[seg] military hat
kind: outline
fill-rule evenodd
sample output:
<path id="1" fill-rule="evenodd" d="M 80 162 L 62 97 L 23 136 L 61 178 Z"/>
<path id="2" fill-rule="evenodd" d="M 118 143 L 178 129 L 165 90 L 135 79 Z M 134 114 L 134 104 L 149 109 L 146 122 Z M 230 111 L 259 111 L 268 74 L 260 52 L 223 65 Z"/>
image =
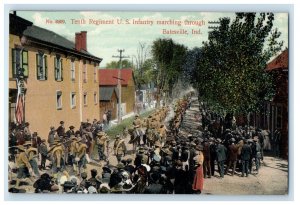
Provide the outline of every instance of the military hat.
<path id="1" fill-rule="evenodd" d="M 24 146 L 28 145 L 32 145 L 32 142 L 30 141 L 24 141 L 26 142 L 22 145 Z"/>
<path id="2" fill-rule="evenodd" d="M 156 141 L 154 145 L 156 147 L 161 147 L 162 146 L 160 142 L 158 141 Z"/>
<path id="3" fill-rule="evenodd" d="M 51 125 L 50 130 L 55 130 L 55 128 L 56 127 L 52 126 Z"/>
<path id="4" fill-rule="evenodd" d="M 163 152 L 168 155 L 172 155 L 172 151 L 171 151 L 167 148 L 163 148 L 162 151 Z"/>
<path id="5" fill-rule="evenodd" d="M 22 151 L 25 151 L 25 147 L 22 145 L 18 145 L 17 148 Z"/>
<path id="6" fill-rule="evenodd" d="M 139 117 L 139 114 L 135 114 L 135 117 Z"/>
<path id="7" fill-rule="evenodd" d="M 119 139 L 121 137 L 118 133 L 115 137 L 117 139 Z"/>
<path id="8" fill-rule="evenodd" d="M 139 153 L 144 153 L 145 152 L 145 148 L 144 147 L 140 147 L 138 150 Z"/>
<path id="9" fill-rule="evenodd" d="M 116 167 L 119 169 L 124 169 L 125 167 L 123 163 L 118 163 Z"/>
<path id="10" fill-rule="evenodd" d="M 149 115 L 148 118 L 152 118 L 152 115 Z"/>
<path id="11" fill-rule="evenodd" d="M 60 121 L 60 124 L 64 124 L 64 121 Z"/>
<path id="12" fill-rule="evenodd" d="M 33 135 L 37 136 L 39 134 L 37 132 L 33 132 Z"/>
<path id="13" fill-rule="evenodd" d="M 77 136 L 76 138 L 75 135 L 71 135 L 70 138 L 70 140 L 77 140 Z"/>
<path id="14" fill-rule="evenodd" d="M 97 136 L 104 136 L 105 134 L 105 132 L 101 131 L 97 133 Z"/>
<path id="15" fill-rule="evenodd" d="M 87 174 L 88 173 L 84 172 L 82 173 L 81 174 L 81 178 L 86 179 L 87 178 Z"/>
<path id="16" fill-rule="evenodd" d="M 29 126 L 30 125 L 27 121 L 25 124 L 25 126 Z"/>
<path id="17" fill-rule="evenodd" d="M 76 128 L 72 125 L 68 128 L 72 129 Z"/>

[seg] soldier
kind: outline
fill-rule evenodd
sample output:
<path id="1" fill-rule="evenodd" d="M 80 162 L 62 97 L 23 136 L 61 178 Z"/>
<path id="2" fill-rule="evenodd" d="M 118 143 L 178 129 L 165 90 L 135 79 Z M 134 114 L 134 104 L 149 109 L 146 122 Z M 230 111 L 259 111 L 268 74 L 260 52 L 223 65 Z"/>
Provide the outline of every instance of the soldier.
<path id="1" fill-rule="evenodd" d="M 31 165 L 30 165 L 28 157 L 26 153 L 25 148 L 23 145 L 18 145 L 17 147 L 19 152 L 18 156 L 17 154 L 16 162 L 18 169 L 17 177 L 16 181 L 16 185 L 15 188 L 18 188 L 20 184 L 20 180 L 23 178 L 28 178 L 29 176 L 31 180 L 33 180 L 30 176 L 33 176 L 33 171 Z"/>
<path id="2" fill-rule="evenodd" d="M 97 141 L 96 139 L 97 143 L 96 141 L 98 148 L 99 161 L 100 160 L 106 160 L 105 152 L 107 140 L 108 139 L 106 134 L 104 133 L 106 132 L 101 132 L 103 131 L 97 133 Z"/>
<path id="3" fill-rule="evenodd" d="M 69 155 L 70 155 L 71 166 L 73 166 L 73 171 L 76 172 L 77 172 L 77 168 L 75 159 L 78 147 L 77 138 L 73 135 L 71 135 L 70 140 L 71 140 L 70 149 Z"/>
<path id="4" fill-rule="evenodd" d="M 136 113 L 135 118 L 133 122 L 134 129 L 134 133 L 137 137 L 138 135 L 138 145 L 140 145 L 140 141 L 142 136 L 143 136 L 143 133 L 141 129 L 142 123 L 141 118 L 140 120 L 138 113 L 137 115 Z"/>
<path id="5" fill-rule="evenodd" d="M 59 137 L 63 137 L 65 134 L 65 132 L 64 121 L 60 121 L 60 125 L 57 129 L 57 133 Z"/>
<path id="6" fill-rule="evenodd" d="M 24 147 L 26 147 L 26 151 L 25 152 L 28 157 L 29 162 L 34 172 L 35 176 L 38 176 L 39 178 L 40 174 L 38 168 L 37 157 L 38 159 L 38 152 L 37 148 L 35 148 L 31 146 L 31 142 L 29 141 L 27 142 L 25 142 Z"/>
<path id="7" fill-rule="evenodd" d="M 61 171 L 61 170 L 64 166 L 64 158 L 63 154 L 64 152 L 64 148 L 60 140 L 54 140 L 54 142 L 52 146 L 48 152 L 49 154 L 50 152 L 50 156 L 52 163 L 52 170 L 56 173 L 57 171 Z"/>
<path id="8" fill-rule="evenodd" d="M 56 132 L 55 128 L 53 127 L 55 126 L 51 126 L 50 129 L 50 131 L 48 137 L 48 142 L 50 147 L 53 145 Z"/>
<path id="9" fill-rule="evenodd" d="M 75 128 L 72 124 L 69 128 L 70 129 L 66 132 L 66 136 L 69 138 L 72 136 L 70 135 L 75 135 L 74 127 Z"/>
<path id="10" fill-rule="evenodd" d="M 125 156 L 127 151 L 125 143 L 125 140 L 123 139 L 121 139 L 120 135 L 116 135 L 116 139 L 114 143 L 114 153 L 117 159 L 118 163 L 120 163 L 122 156 Z"/>
<path id="11" fill-rule="evenodd" d="M 46 143 L 45 145 L 46 140 L 44 139 L 40 141 L 42 142 L 41 143 L 39 147 L 38 148 L 39 153 L 41 154 L 41 169 L 45 170 L 46 168 L 46 161 L 48 154 L 48 149 Z"/>
<path id="12" fill-rule="evenodd" d="M 76 141 L 78 145 L 77 146 L 75 158 L 75 162 L 77 163 L 78 169 L 77 171 L 80 172 L 76 174 L 82 173 L 81 169 L 83 169 L 83 172 L 86 168 L 87 160 L 86 161 L 86 156 L 87 146 L 84 142 L 84 139 L 82 138 L 78 138 L 80 139 L 76 139 L 78 140 Z"/>
<path id="13" fill-rule="evenodd" d="M 30 125 L 27 121 L 25 124 L 24 131 L 25 142 L 26 141 L 30 141 L 31 139 L 31 132 L 29 126 Z"/>

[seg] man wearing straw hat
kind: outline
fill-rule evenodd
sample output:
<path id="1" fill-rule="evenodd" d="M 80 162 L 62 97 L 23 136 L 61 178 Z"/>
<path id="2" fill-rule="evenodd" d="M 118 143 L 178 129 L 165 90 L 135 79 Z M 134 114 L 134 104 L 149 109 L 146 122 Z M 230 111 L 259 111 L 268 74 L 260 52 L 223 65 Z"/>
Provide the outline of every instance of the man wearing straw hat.
<path id="1" fill-rule="evenodd" d="M 29 162 L 28 156 L 27 156 L 25 148 L 23 145 L 18 145 L 20 146 L 17 146 L 19 152 L 18 156 L 17 154 L 16 162 L 18 169 L 17 177 L 16 182 L 16 186 L 14 187 L 18 188 L 20 184 L 21 179 L 25 178 L 29 178 L 28 177 L 33 181 L 33 180 L 30 176 L 34 175 L 33 174 L 32 168 Z"/>

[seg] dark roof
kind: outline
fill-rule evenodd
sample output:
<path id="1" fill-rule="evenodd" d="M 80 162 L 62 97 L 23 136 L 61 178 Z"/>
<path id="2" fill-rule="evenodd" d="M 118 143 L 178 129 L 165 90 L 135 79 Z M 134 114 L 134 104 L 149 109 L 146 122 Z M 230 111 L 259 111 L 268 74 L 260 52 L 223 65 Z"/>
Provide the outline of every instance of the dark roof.
<path id="1" fill-rule="evenodd" d="M 270 71 L 278 69 L 285 70 L 289 69 L 288 68 L 288 49 L 285 50 L 279 55 L 269 63 L 267 65 L 266 71 Z"/>
<path id="2" fill-rule="evenodd" d="M 56 33 L 40 27 L 33 25 L 32 22 L 26 20 L 18 16 L 11 14 L 10 15 L 10 27 L 15 27 L 16 23 L 19 27 L 21 26 L 25 27 L 22 29 L 24 30 L 22 34 L 27 37 L 31 40 L 41 42 L 46 45 L 50 46 L 54 46 L 63 50 L 65 50 L 74 54 L 100 62 L 102 61 L 102 58 L 97 57 L 93 55 L 87 51 L 84 50 L 78 51 L 75 50 L 75 43 Z M 12 33 L 17 33 L 13 31 L 17 29 L 10 28 L 10 31 L 12 31 Z"/>
<path id="3" fill-rule="evenodd" d="M 99 85 L 108 85 L 110 86 L 115 85 L 115 87 L 118 83 L 118 78 L 117 80 L 118 74 L 118 70 L 120 69 L 100 69 L 98 70 L 99 74 Z M 128 85 L 129 80 L 133 78 L 133 73 L 132 69 L 128 68 L 125 68 L 121 69 L 121 84 L 124 85 Z"/>
<path id="4" fill-rule="evenodd" d="M 116 87 L 112 86 L 112 87 L 110 86 L 108 87 L 100 87 L 100 101 L 110 101 L 112 97 L 113 92 L 115 92 L 118 99 L 118 89 Z"/>

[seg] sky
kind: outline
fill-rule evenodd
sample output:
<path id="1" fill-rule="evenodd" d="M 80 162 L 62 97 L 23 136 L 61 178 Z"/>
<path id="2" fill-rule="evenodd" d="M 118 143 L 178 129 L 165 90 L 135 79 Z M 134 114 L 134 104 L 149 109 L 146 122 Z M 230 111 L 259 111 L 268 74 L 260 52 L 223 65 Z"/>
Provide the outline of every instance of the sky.
<path id="1" fill-rule="evenodd" d="M 60 12 L 28 11 L 17 11 L 17 15 L 28 20 L 33 22 L 37 26 L 53 31 L 61 35 L 74 42 L 76 32 L 87 31 L 87 50 L 94 55 L 103 59 L 99 67 L 105 67 L 106 63 L 119 59 L 111 57 L 114 56 L 119 56 L 118 49 L 125 49 L 124 55 L 128 57 L 128 60 L 135 62 L 135 56 L 137 56 L 137 50 L 139 43 L 144 43 L 148 48 L 150 58 L 150 48 L 153 41 L 158 38 L 172 38 L 175 42 L 186 45 L 190 50 L 194 47 L 201 47 L 203 41 L 207 41 L 210 22 L 215 21 L 222 17 L 228 17 L 234 19 L 235 13 L 199 12 L 130 12 L 126 11 L 122 12 Z M 288 13 L 275 13 L 275 19 L 273 28 L 277 28 L 282 33 L 280 39 L 284 42 L 283 49 L 288 46 Z M 169 34 L 170 30 L 173 32 L 179 32 L 179 34 Z"/>

